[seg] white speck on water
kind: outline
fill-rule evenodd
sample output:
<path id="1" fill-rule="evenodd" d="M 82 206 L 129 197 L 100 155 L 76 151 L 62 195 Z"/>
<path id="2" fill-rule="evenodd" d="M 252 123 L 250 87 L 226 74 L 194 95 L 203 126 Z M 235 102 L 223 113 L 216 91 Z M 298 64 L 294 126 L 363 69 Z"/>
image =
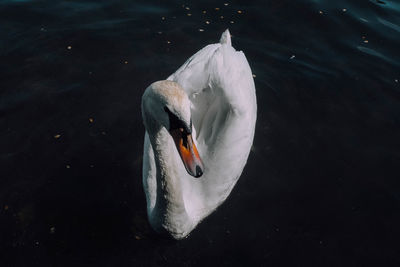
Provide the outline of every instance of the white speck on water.
<path id="1" fill-rule="evenodd" d="M 289 58 L 292 59 L 293 59 L 297 56 L 293 55 Z"/>
<path id="2" fill-rule="evenodd" d="M 200 32 L 204 32 L 204 29 L 199 29 Z"/>
<path id="3" fill-rule="evenodd" d="M 395 81 L 397 84 L 399 80 L 397 79 L 395 79 Z"/>
<path id="4" fill-rule="evenodd" d="M 360 20 L 364 22 L 368 23 L 368 20 L 364 19 L 365 18 L 360 17 Z"/>
<path id="5" fill-rule="evenodd" d="M 342 11 L 345 12 L 348 10 L 345 8 L 343 8 Z"/>

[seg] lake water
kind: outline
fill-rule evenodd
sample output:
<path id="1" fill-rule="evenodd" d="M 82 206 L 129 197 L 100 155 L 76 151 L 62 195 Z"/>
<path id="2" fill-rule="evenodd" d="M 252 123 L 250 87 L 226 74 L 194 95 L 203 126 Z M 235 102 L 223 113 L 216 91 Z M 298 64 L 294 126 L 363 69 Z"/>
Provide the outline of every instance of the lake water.
<path id="1" fill-rule="evenodd" d="M 400 3 L 396 0 L 354 0 L 208 1 L 58 1 L 1 0 L 0 5 L 0 244 L 3 266 L 368 266 L 400 266 L 400 209 Z M 141 120 L 140 101 L 144 89 L 152 82 L 168 77 L 191 55 L 207 44 L 216 42 L 227 27 L 231 30 L 233 46 L 245 53 L 255 76 L 258 107 L 258 118 L 253 149 L 241 178 L 227 201 L 184 240 L 178 242 L 155 234 L 148 225 L 141 179 L 142 152 L 144 128 Z"/>

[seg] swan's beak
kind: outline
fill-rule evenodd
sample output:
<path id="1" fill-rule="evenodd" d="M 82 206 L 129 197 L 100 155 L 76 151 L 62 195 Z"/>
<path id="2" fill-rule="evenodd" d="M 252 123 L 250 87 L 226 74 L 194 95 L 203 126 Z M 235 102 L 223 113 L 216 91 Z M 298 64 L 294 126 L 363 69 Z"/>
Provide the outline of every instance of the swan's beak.
<path id="1" fill-rule="evenodd" d="M 204 169 L 203 164 L 200 158 L 198 151 L 192 138 L 191 134 L 186 134 L 182 128 L 178 128 L 180 129 L 176 129 L 169 131 L 174 140 L 178 151 L 181 158 L 186 169 L 189 174 L 197 178 L 202 176 Z"/>

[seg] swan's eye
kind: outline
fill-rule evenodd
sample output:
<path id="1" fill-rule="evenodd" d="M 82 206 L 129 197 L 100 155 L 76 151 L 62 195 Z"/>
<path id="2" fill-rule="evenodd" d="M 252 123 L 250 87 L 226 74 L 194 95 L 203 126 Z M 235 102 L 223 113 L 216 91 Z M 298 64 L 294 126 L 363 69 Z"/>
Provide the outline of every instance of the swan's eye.
<path id="1" fill-rule="evenodd" d="M 176 129 L 182 129 L 184 134 L 189 135 L 187 134 L 191 134 L 191 126 L 190 124 L 190 129 L 185 122 L 184 122 L 177 116 L 168 109 L 168 107 L 164 107 L 164 109 L 168 115 L 169 117 L 170 128 L 169 131 Z"/>
<path id="2" fill-rule="evenodd" d="M 183 141 L 182 145 L 187 149 L 188 149 L 188 135 L 186 133 L 182 132 L 182 141 Z"/>

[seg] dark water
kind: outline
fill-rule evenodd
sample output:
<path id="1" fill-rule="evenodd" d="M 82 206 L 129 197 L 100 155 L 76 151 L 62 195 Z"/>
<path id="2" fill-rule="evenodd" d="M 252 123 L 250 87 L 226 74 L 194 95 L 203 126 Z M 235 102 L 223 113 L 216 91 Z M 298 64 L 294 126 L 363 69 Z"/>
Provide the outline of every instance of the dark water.
<path id="1" fill-rule="evenodd" d="M 365 0 L 337 1 L 308 0 L 203 2 L 163 1 L 3 1 L 0 6 L 0 236 L 1 266 L 377 266 L 400 266 L 400 163 L 400 4 L 397 0 L 369 1 Z M 186 239 L 178 242 L 159 236 L 152 231 L 147 221 L 141 177 L 143 131 L 139 103 L 144 89 L 152 82 L 166 77 L 173 72 L 192 54 L 207 44 L 218 41 L 220 35 L 228 26 L 233 36 L 233 46 L 245 52 L 254 73 L 258 100 L 258 118 L 253 151 L 241 178 L 228 200 Z"/>

